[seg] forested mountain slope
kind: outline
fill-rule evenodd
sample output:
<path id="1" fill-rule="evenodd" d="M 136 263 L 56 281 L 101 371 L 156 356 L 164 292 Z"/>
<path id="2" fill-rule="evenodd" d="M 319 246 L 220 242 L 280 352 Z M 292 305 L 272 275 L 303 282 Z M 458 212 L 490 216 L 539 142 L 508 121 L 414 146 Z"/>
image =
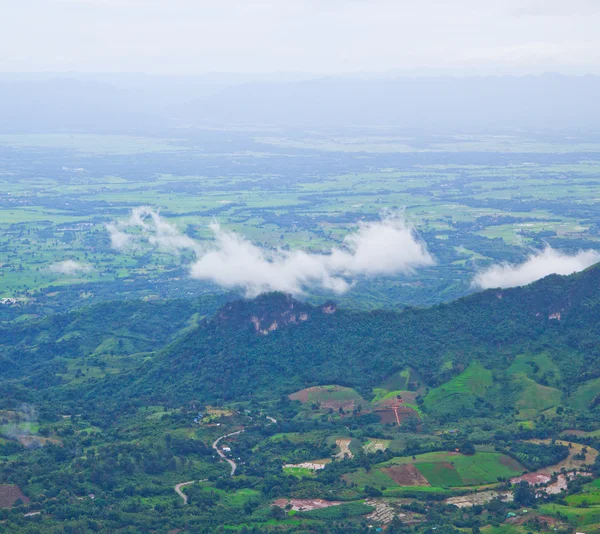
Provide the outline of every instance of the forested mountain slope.
<path id="1" fill-rule="evenodd" d="M 505 372 L 519 355 L 547 352 L 561 378 L 558 388 L 567 396 L 580 384 L 600 376 L 600 363 L 598 342 L 600 307 L 600 265 L 568 277 L 553 275 L 526 287 L 503 290 L 489 290 L 446 304 L 426 309 L 411 309 L 401 312 L 353 312 L 337 308 L 332 302 L 316 308 L 281 294 L 267 294 L 251 300 L 228 303 L 209 319 L 218 301 L 210 298 L 193 305 L 185 301 L 113 303 L 95 306 L 72 313 L 2 327 L 1 370 L 3 379 L 24 379 L 38 390 L 48 389 L 60 398 L 78 396 L 93 398 L 100 393 L 119 402 L 132 397 L 154 403 L 181 402 L 194 398 L 203 401 L 227 401 L 287 394 L 306 386 L 335 383 L 356 388 L 365 396 L 389 376 L 408 367 L 416 369 L 429 389 L 445 383 L 476 361 L 489 370 Z M 127 358 L 127 366 L 92 379 L 67 382 L 58 362 L 105 356 Z"/>
<path id="2" fill-rule="evenodd" d="M 218 532 L 223 525 L 256 527 L 261 532 L 302 532 L 308 524 L 318 532 L 367 532 L 373 520 L 369 514 L 382 495 L 402 513 L 414 518 L 416 532 L 428 525 L 429 512 L 436 510 L 435 524 L 482 525 L 505 520 L 508 507 L 531 506 L 536 497 L 522 501 L 517 477 L 526 469 L 571 467 L 581 470 L 584 478 L 568 489 L 575 495 L 592 470 L 597 477 L 600 388 L 599 346 L 600 265 L 573 276 L 549 276 L 529 286 L 507 290 L 491 290 L 424 310 L 353 312 L 339 308 L 331 301 L 315 307 L 278 293 L 230 302 L 210 296 L 197 301 L 113 302 L 37 319 L 25 317 L 0 325 L 0 490 L 32 500 L 21 505 L 15 496 L 0 516 L 14 532 L 26 531 L 31 512 L 40 513 L 36 532 L 58 532 L 66 522 L 78 532 L 161 532 L 176 528 L 184 532 Z M 340 515 L 293 516 L 281 508 L 289 498 L 347 502 Z M 482 500 L 489 490 L 515 493 L 515 504 L 491 504 L 488 512 L 456 510 L 452 500 L 469 493 Z M 552 442 L 565 434 L 576 444 L 573 449 Z M 176 487 L 190 498 L 185 506 Z"/>
<path id="3" fill-rule="evenodd" d="M 184 401 L 191 398 L 207 401 L 227 401 L 286 394 L 306 386 L 333 383 L 357 388 L 367 398 L 372 389 L 391 375 L 407 367 L 417 370 L 429 388 L 443 384 L 475 362 L 497 373 L 506 373 L 519 355 L 547 353 L 560 383 L 554 384 L 567 396 L 581 383 L 600 376 L 599 349 L 597 342 L 600 295 L 600 267 L 596 266 L 571 277 L 550 276 L 527 287 L 504 290 L 491 290 L 428 309 L 410 309 L 400 313 L 381 311 L 367 313 L 342 310 L 330 303 L 320 308 L 301 303 L 281 294 L 262 295 L 256 299 L 228 304 L 212 318 L 187 331 L 133 372 L 104 378 L 101 386 L 119 397 L 132 395 L 154 402 Z M 96 395 L 93 387 L 87 394 Z"/>

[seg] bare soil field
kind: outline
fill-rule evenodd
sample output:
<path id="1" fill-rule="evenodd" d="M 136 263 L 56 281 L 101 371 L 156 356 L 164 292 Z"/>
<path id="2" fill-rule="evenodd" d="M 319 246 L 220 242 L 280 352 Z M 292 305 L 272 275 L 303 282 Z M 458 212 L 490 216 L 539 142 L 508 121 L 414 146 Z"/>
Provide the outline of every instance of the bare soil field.
<path id="1" fill-rule="evenodd" d="M 8 508 L 12 507 L 17 500 L 20 499 L 26 504 L 29 503 L 29 498 L 24 495 L 19 486 L 13 485 L 0 485 L 0 508 Z"/>
<path id="2" fill-rule="evenodd" d="M 499 497 L 503 502 L 510 502 L 513 500 L 513 496 L 512 492 L 484 491 L 482 492 L 474 493 L 467 495 L 448 498 L 444 502 L 447 504 L 455 505 L 459 508 L 463 508 L 486 504 Z"/>
<path id="3" fill-rule="evenodd" d="M 329 459 L 323 459 L 321 460 L 316 460 L 309 462 L 304 462 L 296 464 L 286 464 L 282 467 L 287 468 L 301 468 L 315 470 L 319 470 L 325 468 L 326 465 L 332 461 Z"/>
<path id="4" fill-rule="evenodd" d="M 513 478 L 510 480 L 512 484 L 516 484 L 524 481 L 531 485 L 542 484 L 547 484 L 550 480 L 550 476 L 535 472 L 537 473 L 528 473 L 518 477 Z"/>
<path id="5" fill-rule="evenodd" d="M 343 504 L 343 502 L 335 501 L 327 501 L 320 499 L 288 499 L 282 498 L 273 502 L 273 506 L 277 506 L 284 508 L 289 505 L 291 505 L 293 511 L 307 511 L 335 506 Z"/>
<path id="6" fill-rule="evenodd" d="M 381 471 L 390 477 L 395 482 L 401 486 L 430 486 L 429 482 L 426 479 L 417 469 L 414 464 L 403 464 L 380 469 Z"/>
<path id="7" fill-rule="evenodd" d="M 353 458 L 354 454 L 350 451 L 349 446 L 351 442 L 351 438 L 344 438 L 340 439 L 336 439 L 336 445 L 340 448 L 340 452 L 335 457 L 344 458 L 344 457 Z"/>
<path id="8" fill-rule="evenodd" d="M 395 412 L 391 409 L 379 409 L 374 412 L 374 414 L 380 417 L 381 423 L 385 424 L 392 423 L 397 423 Z M 417 412 L 411 408 L 406 407 L 402 407 L 398 409 L 398 416 L 401 423 L 405 421 L 411 417 L 418 417 Z"/>

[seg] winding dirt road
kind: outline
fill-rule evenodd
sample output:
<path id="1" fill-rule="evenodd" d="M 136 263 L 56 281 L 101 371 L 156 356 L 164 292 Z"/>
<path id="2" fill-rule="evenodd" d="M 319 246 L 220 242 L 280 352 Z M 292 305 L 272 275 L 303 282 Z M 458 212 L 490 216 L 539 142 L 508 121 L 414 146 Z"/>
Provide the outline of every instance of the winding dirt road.
<path id="1" fill-rule="evenodd" d="M 219 449 L 218 445 L 220 441 L 226 438 L 236 435 L 241 434 L 245 430 L 240 430 L 222 436 L 218 438 L 213 442 L 212 447 L 215 450 L 222 460 L 228 462 L 231 467 L 231 471 L 230 476 L 234 476 L 235 472 L 237 468 L 237 464 L 233 460 L 228 458 L 223 451 Z M 188 497 L 183 493 L 182 488 L 186 486 L 194 484 L 197 481 L 189 481 L 178 484 L 174 487 L 175 491 L 183 500 L 185 505 L 188 501 Z M 273 424 L 277 424 L 277 420 L 271 417 L 267 416 L 267 417 Z"/>
<path id="2" fill-rule="evenodd" d="M 191 485 L 195 483 L 195 481 L 187 481 L 189 482 L 180 483 L 175 486 L 175 491 L 183 500 L 185 506 L 188 502 L 188 497 L 182 492 L 182 488 L 186 486 Z"/>
<path id="3" fill-rule="evenodd" d="M 231 467 L 231 476 L 233 476 L 237 468 L 237 464 L 232 460 L 226 457 L 223 451 L 219 450 L 218 444 L 221 440 L 244 432 L 244 430 L 240 430 L 220 437 L 215 440 L 212 446 L 221 458 L 229 463 Z"/>

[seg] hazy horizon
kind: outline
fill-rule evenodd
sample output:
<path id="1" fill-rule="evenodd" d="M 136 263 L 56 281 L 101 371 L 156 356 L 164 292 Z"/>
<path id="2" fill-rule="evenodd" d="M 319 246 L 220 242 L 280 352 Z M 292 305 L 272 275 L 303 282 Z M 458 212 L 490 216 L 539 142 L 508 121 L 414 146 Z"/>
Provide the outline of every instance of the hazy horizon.
<path id="1" fill-rule="evenodd" d="M 473 0 L 459 0 L 450 5 L 434 0 L 409 5 L 387 0 L 332 0 L 326 3 L 309 0 L 278 2 L 271 0 L 244 2 L 229 0 L 217 3 L 176 0 L 167 4 L 156 0 L 28 0 L 3 7 L 4 30 L 0 35 L 0 44 L 5 52 L 0 59 L 0 72 L 58 72 L 178 74 L 241 73 L 251 74 L 282 73 L 321 75 L 431 71 L 437 73 L 535 73 L 554 71 L 569 74 L 600 73 L 600 38 L 596 31 L 600 18 L 600 5 L 590 0 L 575 0 L 567 5 L 559 1 L 511 0 L 497 5 L 484 5 Z"/>

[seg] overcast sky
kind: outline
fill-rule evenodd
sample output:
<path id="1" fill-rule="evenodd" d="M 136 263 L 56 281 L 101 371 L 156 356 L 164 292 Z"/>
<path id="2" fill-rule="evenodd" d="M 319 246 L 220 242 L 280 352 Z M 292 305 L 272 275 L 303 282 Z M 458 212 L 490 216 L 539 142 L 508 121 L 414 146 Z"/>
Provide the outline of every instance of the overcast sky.
<path id="1" fill-rule="evenodd" d="M 316 73 L 330 73 L 422 69 L 441 69 L 464 73 L 489 68 L 519 72 L 547 70 L 567 72 L 600 72 L 600 0 L 245 0 L 3 0 L 1 9 L 0 54 L 0 71 L 63 71 L 175 73 L 296 71 Z"/>

